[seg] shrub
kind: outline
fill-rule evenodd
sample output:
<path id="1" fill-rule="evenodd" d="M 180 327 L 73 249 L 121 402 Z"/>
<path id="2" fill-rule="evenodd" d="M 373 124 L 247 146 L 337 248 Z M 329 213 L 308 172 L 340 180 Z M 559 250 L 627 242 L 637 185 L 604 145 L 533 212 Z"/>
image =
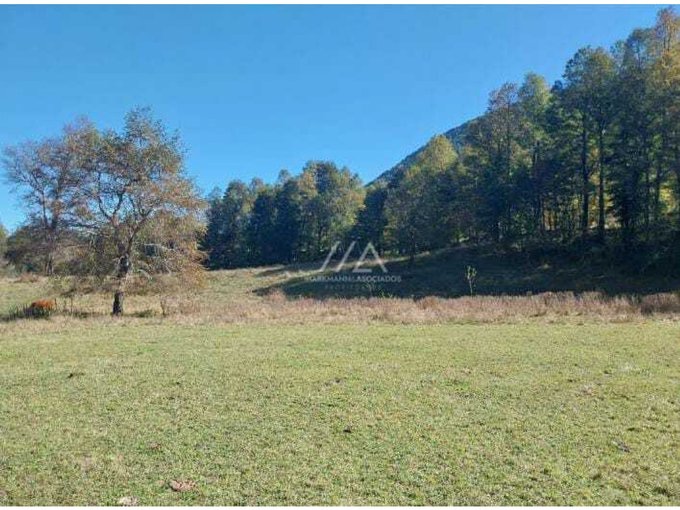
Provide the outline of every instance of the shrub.
<path id="1" fill-rule="evenodd" d="M 468 265 L 466 268 L 465 276 L 469 287 L 470 294 L 472 297 L 475 293 L 475 285 L 477 278 L 477 269 L 472 266 Z"/>
<path id="2" fill-rule="evenodd" d="M 641 297 L 639 306 L 641 313 L 645 315 L 660 314 L 671 314 L 680 312 L 680 296 L 677 294 L 658 294 Z"/>

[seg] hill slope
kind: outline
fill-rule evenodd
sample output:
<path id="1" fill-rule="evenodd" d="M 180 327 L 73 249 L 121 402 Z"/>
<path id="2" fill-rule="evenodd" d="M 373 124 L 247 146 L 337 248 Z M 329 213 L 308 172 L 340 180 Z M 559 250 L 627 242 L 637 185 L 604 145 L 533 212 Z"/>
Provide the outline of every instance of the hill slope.
<path id="1" fill-rule="evenodd" d="M 287 272 L 294 277 L 265 284 L 255 292 L 266 294 L 273 290 L 279 290 L 289 297 L 326 298 L 349 298 L 378 296 L 402 298 L 422 298 L 428 296 L 455 298 L 469 295 L 469 286 L 465 276 L 468 265 L 476 268 L 478 272 L 474 286 L 476 295 L 496 296 L 501 295 L 520 296 L 550 292 L 598 292 L 610 297 L 633 294 L 642 295 L 676 291 L 680 286 L 680 274 L 666 261 L 653 265 L 639 257 L 634 261 L 623 253 L 590 251 L 585 254 L 567 250 L 499 251 L 487 246 L 475 247 L 462 246 L 419 255 L 411 267 L 406 258 L 385 259 L 385 264 L 389 275 L 398 277 L 398 283 L 376 283 L 371 285 L 322 283 L 308 279 L 309 273 L 300 273 L 291 266 L 269 271 L 270 276 Z M 314 271 L 320 264 L 306 264 L 305 271 Z M 351 275 L 351 260 L 347 270 L 338 275 Z M 661 253 L 662 248 L 649 249 Z"/>
<path id="2" fill-rule="evenodd" d="M 376 179 L 368 184 L 372 184 L 379 181 L 390 182 L 398 175 L 414 163 L 416 159 L 426 146 L 423 145 L 403 159 L 393 167 L 379 175 Z M 467 131 L 467 129 L 472 121 L 468 121 L 445 132 L 444 136 L 449 139 L 457 150 L 459 150 L 463 144 Z"/>

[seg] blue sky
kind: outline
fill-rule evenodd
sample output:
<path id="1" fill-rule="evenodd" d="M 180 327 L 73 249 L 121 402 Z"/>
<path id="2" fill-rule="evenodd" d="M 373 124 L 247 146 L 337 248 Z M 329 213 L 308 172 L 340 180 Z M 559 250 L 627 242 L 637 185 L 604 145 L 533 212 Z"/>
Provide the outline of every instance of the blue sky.
<path id="1" fill-rule="evenodd" d="M 187 169 L 205 192 L 236 177 L 247 181 L 256 175 L 272 182 L 282 167 L 297 173 L 308 159 L 330 159 L 347 166 L 368 182 L 433 136 L 483 112 L 490 91 L 505 81 L 520 81 L 528 70 L 542 74 L 551 82 L 559 78 L 567 59 L 581 46 L 609 46 L 636 27 L 653 25 L 657 6 L 569 6 L 0 6 L 0 146 L 59 133 L 62 125 L 84 114 L 101 127 L 120 127 L 124 113 L 134 106 L 147 105 L 172 128 L 179 129 L 188 148 Z M 4 182 L 0 186 L 0 221 L 11 228 L 23 219 L 19 204 Z"/>

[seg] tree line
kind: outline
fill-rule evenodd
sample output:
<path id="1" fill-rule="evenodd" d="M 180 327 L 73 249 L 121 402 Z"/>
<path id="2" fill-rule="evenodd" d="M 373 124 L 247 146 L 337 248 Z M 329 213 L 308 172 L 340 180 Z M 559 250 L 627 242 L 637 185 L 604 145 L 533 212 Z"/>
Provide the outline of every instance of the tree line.
<path id="1" fill-rule="evenodd" d="M 359 178 L 345 168 L 339 168 L 332 162 L 314 161 L 307 164 L 299 176 L 295 177 L 282 170 L 275 185 L 268 185 L 257 179 L 248 185 L 238 181 L 231 181 L 223 195 L 213 194 L 209 201 L 206 234 L 203 241 L 203 247 L 208 254 L 209 267 L 218 268 L 277 263 L 289 263 L 301 260 L 314 260 L 326 253 L 334 243 L 347 238 L 356 222 L 357 212 L 361 209 L 364 198 L 364 191 Z"/>
<path id="2" fill-rule="evenodd" d="M 567 62 L 562 79 L 550 86 L 543 77 L 529 72 L 521 84 L 506 83 L 490 94 L 487 112 L 466 125 L 462 139 L 456 146 L 442 134 L 433 138 L 410 165 L 363 188 L 356 175 L 329 162 L 310 162 L 296 178 L 284 171 L 275 184 L 231 182 L 224 193 L 211 195 L 204 246 L 212 269 L 318 259 L 336 242 L 371 242 L 381 251 L 410 255 L 462 242 L 514 246 L 595 243 L 619 243 L 628 248 L 639 242 L 656 242 L 680 231 L 680 20 L 671 7 L 660 11 L 654 27 L 634 30 L 627 39 L 617 42 L 611 49 L 584 47 Z"/>

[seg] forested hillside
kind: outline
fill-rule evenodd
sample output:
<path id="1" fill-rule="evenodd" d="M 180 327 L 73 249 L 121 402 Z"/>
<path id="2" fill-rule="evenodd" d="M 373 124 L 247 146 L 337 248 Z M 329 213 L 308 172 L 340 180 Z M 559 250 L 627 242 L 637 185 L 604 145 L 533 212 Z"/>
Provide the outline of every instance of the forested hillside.
<path id="1" fill-rule="evenodd" d="M 504 83 L 490 93 L 486 113 L 439 136 L 366 186 L 353 171 L 326 161 L 310 161 L 297 176 L 283 170 L 275 183 L 233 181 L 209 197 L 205 232 L 200 243 L 210 269 L 322 260 L 334 246 L 347 247 L 353 241 L 372 244 L 381 253 L 409 256 L 458 245 L 484 246 L 494 250 L 548 250 L 576 253 L 580 256 L 635 253 L 626 260 L 649 267 L 676 268 L 680 246 L 680 19 L 671 7 L 659 11 L 655 26 L 637 29 L 608 48 L 581 47 L 565 65 L 562 78 L 550 86 L 543 77 L 529 72 L 521 83 Z M 64 222 L 63 202 L 46 200 L 46 209 L 62 222 L 51 225 L 36 208 L 24 226 L 7 238 L 6 257 L 18 268 L 53 270 L 55 228 L 59 226 L 61 239 L 70 239 L 80 223 Z M 11 179 L 17 168 L 27 170 L 31 161 L 42 161 L 48 152 L 58 158 L 49 141 L 6 153 L 5 165 Z M 91 157 L 78 153 L 67 128 L 63 145 L 74 161 L 89 161 Z M 69 216 L 80 216 L 81 209 L 74 207 Z M 60 190 L 57 179 L 47 189 Z M 59 168 L 48 160 L 46 168 Z"/>
<path id="2" fill-rule="evenodd" d="M 330 162 L 310 162 L 297 178 L 286 173 L 274 184 L 231 182 L 222 196 L 212 196 L 205 246 L 212 268 L 317 259 L 336 242 L 369 241 L 383 252 L 411 255 L 460 243 L 496 245 L 503 248 L 599 246 L 669 245 L 680 231 L 680 20 L 672 8 L 660 10 L 655 27 L 635 29 L 626 40 L 616 42 L 610 49 L 585 47 L 578 50 L 565 66 L 562 79 L 549 86 L 543 77 L 529 72 L 522 83 L 505 83 L 490 93 L 487 111 L 481 116 L 432 140 L 364 188 L 348 169 L 339 169 Z"/>
<path id="3" fill-rule="evenodd" d="M 384 172 L 377 178 L 368 185 L 383 181 L 388 183 L 397 178 L 415 163 L 426 148 L 426 146 L 422 146 L 412 153 L 403 159 L 392 168 Z M 456 150 L 460 150 L 464 146 L 470 122 L 466 122 L 446 132 L 442 135 L 451 142 Z"/>

